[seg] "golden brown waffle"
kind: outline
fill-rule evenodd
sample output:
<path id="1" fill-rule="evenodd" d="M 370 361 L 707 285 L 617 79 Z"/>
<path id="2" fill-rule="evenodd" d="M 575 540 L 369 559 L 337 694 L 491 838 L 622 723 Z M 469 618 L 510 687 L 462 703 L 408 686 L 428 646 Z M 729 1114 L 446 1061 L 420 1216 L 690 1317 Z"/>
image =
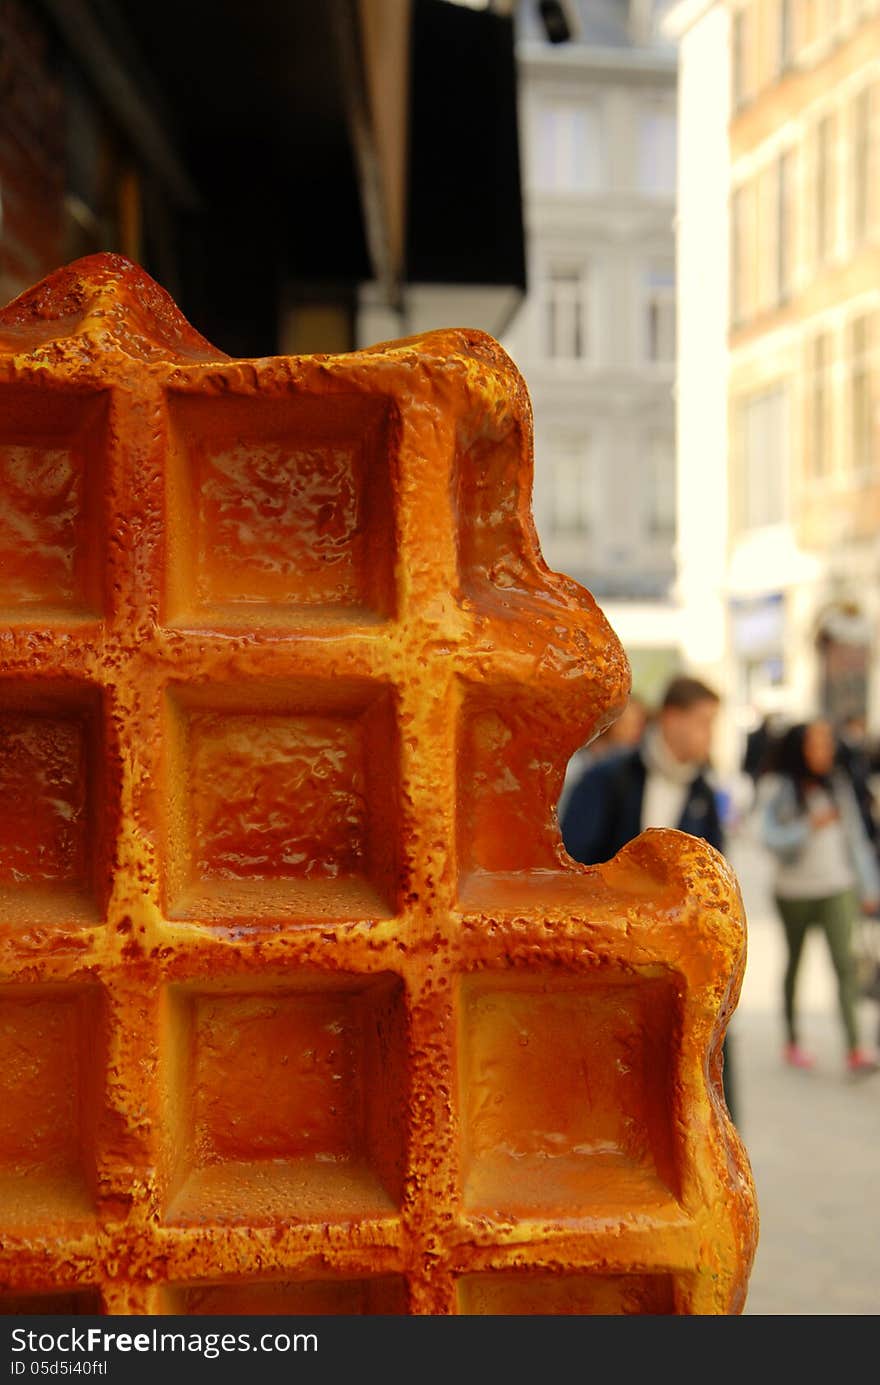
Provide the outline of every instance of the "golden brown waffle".
<path id="1" fill-rule="evenodd" d="M 563 851 L 553 810 L 569 754 L 617 713 L 629 690 L 629 665 L 589 593 L 543 564 L 531 518 L 532 419 L 524 383 L 495 341 L 475 331 L 444 331 L 343 356 L 230 360 L 198 336 L 153 281 L 118 256 L 95 256 L 61 270 L 0 313 L 0 1277 L 7 1311 L 146 1313 L 729 1313 L 742 1310 L 757 1222 L 749 1164 L 720 1097 L 720 1043 L 741 982 L 746 944 L 739 888 L 722 858 L 701 842 L 674 832 L 647 832 L 606 867 L 580 868 Z"/>

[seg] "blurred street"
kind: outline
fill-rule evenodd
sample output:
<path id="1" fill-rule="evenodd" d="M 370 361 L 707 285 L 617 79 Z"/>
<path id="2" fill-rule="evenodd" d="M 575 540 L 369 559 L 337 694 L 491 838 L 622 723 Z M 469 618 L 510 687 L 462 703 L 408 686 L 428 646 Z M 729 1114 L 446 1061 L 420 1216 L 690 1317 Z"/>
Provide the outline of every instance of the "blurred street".
<path id="1" fill-rule="evenodd" d="M 761 1218 L 761 1234 L 745 1312 L 760 1315 L 874 1315 L 880 1306 L 880 1074 L 854 1079 L 845 1076 L 833 974 L 820 934 L 809 935 L 798 981 L 798 1006 L 802 1019 L 802 1042 L 819 1060 L 811 1073 L 782 1066 L 781 982 L 784 944 L 769 893 L 767 861 L 746 827 L 737 836 L 729 851 L 743 891 L 749 926 L 749 957 L 741 1001 L 729 1031 L 735 1044 L 737 1120 L 751 1160 Z M 859 1010 L 864 1041 L 872 1047 L 877 1037 L 879 1007 L 863 999 Z"/>

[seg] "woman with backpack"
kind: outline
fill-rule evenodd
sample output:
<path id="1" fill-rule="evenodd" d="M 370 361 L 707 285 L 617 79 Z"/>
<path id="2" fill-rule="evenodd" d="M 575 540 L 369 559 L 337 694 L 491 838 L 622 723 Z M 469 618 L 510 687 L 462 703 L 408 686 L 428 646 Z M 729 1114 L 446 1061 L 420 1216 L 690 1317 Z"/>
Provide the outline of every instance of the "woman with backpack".
<path id="1" fill-rule="evenodd" d="M 762 794 L 761 836 L 776 859 L 774 890 L 776 903 L 785 931 L 787 962 L 783 984 L 786 1033 L 785 1062 L 794 1067 L 811 1068 L 815 1060 L 800 1046 L 795 1005 L 795 986 L 805 938 L 811 925 L 823 930 L 837 979 L 840 1015 L 845 1037 L 847 1071 L 855 1076 L 876 1071 L 880 1064 L 860 1046 L 857 1027 L 855 962 L 853 951 L 853 930 L 860 910 L 873 914 L 880 905 L 880 877 L 875 850 L 866 833 L 859 806 L 850 778 L 837 762 L 835 736 L 828 721 L 820 718 L 790 726 L 777 743 Z"/>

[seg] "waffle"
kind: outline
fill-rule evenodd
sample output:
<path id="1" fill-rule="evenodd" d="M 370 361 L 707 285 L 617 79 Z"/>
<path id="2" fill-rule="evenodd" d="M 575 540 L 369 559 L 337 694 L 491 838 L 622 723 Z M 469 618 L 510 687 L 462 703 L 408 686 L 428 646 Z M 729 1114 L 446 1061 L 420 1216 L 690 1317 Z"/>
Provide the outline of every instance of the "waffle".
<path id="1" fill-rule="evenodd" d="M 743 978 L 745 931 L 738 882 L 707 844 L 673 831 L 647 831 L 605 866 L 576 866 L 562 848 L 554 810 L 569 755 L 616 716 L 630 688 L 627 658 L 590 594 L 543 563 L 531 517 L 532 426 L 526 386 L 499 345 L 479 331 L 442 331 L 341 356 L 232 360 L 198 336 L 159 286 L 123 258 L 100 254 L 62 269 L 0 312 L 0 1309 L 11 1313 L 704 1314 L 741 1312 L 755 1245 L 756 1209 L 748 1160 L 720 1094 L 720 1045 Z"/>

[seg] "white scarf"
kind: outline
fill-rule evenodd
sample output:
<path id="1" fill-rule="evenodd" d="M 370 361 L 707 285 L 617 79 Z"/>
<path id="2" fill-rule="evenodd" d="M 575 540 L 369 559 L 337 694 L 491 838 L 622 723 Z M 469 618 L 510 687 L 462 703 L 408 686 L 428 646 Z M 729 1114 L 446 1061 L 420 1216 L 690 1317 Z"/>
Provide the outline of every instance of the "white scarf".
<path id="1" fill-rule="evenodd" d="M 684 762 L 677 759 L 673 754 L 663 736 L 659 727 L 655 725 L 647 729 L 642 741 L 641 752 L 649 773 L 657 773 L 682 785 L 689 785 L 697 776 L 701 767 L 695 762 Z"/>
<path id="2" fill-rule="evenodd" d="M 677 828 L 684 809 L 688 788 L 699 772 L 700 766 L 692 762 L 682 762 L 673 755 L 659 728 L 653 725 L 646 732 L 640 749 L 647 771 L 640 825 L 643 831 L 648 828 Z"/>

